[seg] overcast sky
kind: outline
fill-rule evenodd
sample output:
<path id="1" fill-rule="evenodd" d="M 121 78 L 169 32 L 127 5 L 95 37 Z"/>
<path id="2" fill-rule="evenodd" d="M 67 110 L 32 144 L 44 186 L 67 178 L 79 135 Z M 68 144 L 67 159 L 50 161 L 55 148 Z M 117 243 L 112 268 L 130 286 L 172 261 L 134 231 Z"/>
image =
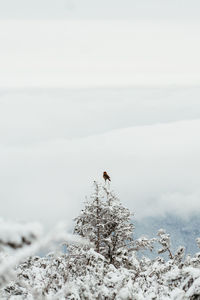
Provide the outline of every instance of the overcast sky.
<path id="1" fill-rule="evenodd" d="M 199 19 L 200 4 L 198 0 L 144 0 L 140 1 L 136 0 L 100 0 L 102 1 L 94 0 L 52 0 L 5 0 L 0 0 L 0 17 L 3 19 L 10 19 L 14 18 L 21 19 L 46 19 L 81 18 L 87 18 L 94 19 L 98 18 L 103 19 L 103 18 L 112 19 L 162 19 L 192 19 Z"/>
<path id="2" fill-rule="evenodd" d="M 200 49 L 200 25 L 199 16 L 200 6 L 199 1 L 169 0 L 146 0 L 140 1 L 129 0 L 121 1 L 111 0 L 105 1 L 83 0 L 41 0 L 17 0 L 0 1 L 0 87 L 31 87 L 35 86 L 58 87 L 83 87 L 149 85 L 196 85 L 200 84 L 200 61 L 199 57 Z"/>
<path id="3" fill-rule="evenodd" d="M 0 53 L 0 87 L 72 87 L 129 86 L 138 85 L 143 86 L 148 85 L 198 85 L 200 81 L 200 60 L 199 56 L 200 50 L 200 27 L 198 22 L 153 21 L 95 20 L 69 20 L 65 21 L 45 20 L 34 21 L 10 20 L 1 20 L 0 25 L 0 38 L 1 42 Z"/>
<path id="4" fill-rule="evenodd" d="M 71 220 L 78 213 L 86 195 L 90 193 L 93 180 L 102 181 L 102 172 L 107 169 L 112 179 L 112 186 L 125 205 L 135 212 L 137 218 L 173 212 L 186 216 L 200 210 L 199 198 L 200 194 L 199 184 L 200 172 L 199 148 L 200 114 L 200 23 L 198 17 L 200 6 L 199 1 L 158 0 L 130 1 L 59 0 L 55 1 L 0 0 L 0 169 L 1 185 L 0 192 L 1 216 L 12 219 L 39 220 L 51 225 L 64 218 Z"/>
<path id="5" fill-rule="evenodd" d="M 200 212 L 200 190 L 199 186 L 200 170 L 200 162 L 199 158 L 200 148 L 199 138 L 200 126 L 200 88 L 167 88 L 132 88 L 128 89 L 110 88 L 74 90 L 61 89 L 25 90 L 3 90 L 0 95 L 0 134 L 1 138 L 0 157 L 1 170 L 0 168 L 1 187 L 0 191 L 1 215 L 9 219 L 38 220 L 51 225 L 62 219 L 72 220 L 79 212 L 85 199 L 92 191 L 92 184 L 95 179 L 103 184 L 102 171 L 107 170 L 112 180 L 111 186 L 124 204 L 135 212 L 135 217 L 162 215 L 166 213 L 176 213 L 182 216 L 187 216 L 194 212 Z"/>

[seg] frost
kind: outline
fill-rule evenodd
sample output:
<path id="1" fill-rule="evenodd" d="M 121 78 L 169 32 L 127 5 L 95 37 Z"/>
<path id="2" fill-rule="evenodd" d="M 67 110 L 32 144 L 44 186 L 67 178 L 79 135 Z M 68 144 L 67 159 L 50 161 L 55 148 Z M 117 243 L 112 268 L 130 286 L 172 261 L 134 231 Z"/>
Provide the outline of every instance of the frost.
<path id="1" fill-rule="evenodd" d="M 189 255 L 184 256 L 184 247 L 180 246 L 177 250 L 172 252 L 170 234 L 166 233 L 164 229 L 159 230 L 156 238 L 149 239 L 144 236 L 134 240 L 134 227 L 131 221 L 132 215 L 128 209 L 123 206 L 121 202 L 107 185 L 103 186 L 95 182 L 94 191 L 90 200 L 86 202 L 84 208 L 75 220 L 74 234 L 67 233 L 66 223 L 61 223 L 48 233 L 44 233 L 40 224 L 34 223 L 25 224 L 0 221 L 0 299 L 21 300 L 114 300 L 148 300 L 152 299 L 167 300 L 185 300 L 200 299 L 200 253 L 196 253 L 193 257 Z M 145 249 L 154 250 L 154 243 L 160 244 L 159 257 L 153 259 L 138 255 L 139 251 Z M 48 248 L 48 254 L 41 256 L 37 254 Z M 66 246 L 66 252 L 61 251 L 60 244 Z M 168 253 L 168 258 L 162 257 L 162 253 Z M 198 238 L 196 243 L 200 244 Z"/>

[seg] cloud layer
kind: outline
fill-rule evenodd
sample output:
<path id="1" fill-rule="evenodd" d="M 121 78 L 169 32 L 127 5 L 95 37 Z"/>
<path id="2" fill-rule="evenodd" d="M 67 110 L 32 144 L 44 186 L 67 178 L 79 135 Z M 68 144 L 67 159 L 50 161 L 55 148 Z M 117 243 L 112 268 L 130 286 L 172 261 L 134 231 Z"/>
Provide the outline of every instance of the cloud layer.
<path id="1" fill-rule="evenodd" d="M 102 173 L 105 169 L 110 173 L 112 180 L 112 186 L 125 205 L 135 212 L 137 218 L 149 215 L 163 214 L 167 212 L 174 212 L 185 216 L 200 210 L 199 198 L 200 194 L 199 182 L 200 172 L 200 162 L 199 157 L 200 149 L 199 136 L 200 126 L 199 105 L 198 96 L 200 89 L 140 89 L 118 90 L 114 89 L 77 91 L 53 90 L 24 91 L 2 92 L 0 100 L 1 123 L 0 168 L 1 183 L 0 196 L 2 216 L 10 219 L 41 220 L 48 224 L 52 224 L 61 219 L 72 219 L 79 211 L 86 195 L 90 194 L 93 180 L 102 181 Z M 104 98 L 105 93 L 110 100 Z M 167 96 L 163 98 L 162 93 Z"/>

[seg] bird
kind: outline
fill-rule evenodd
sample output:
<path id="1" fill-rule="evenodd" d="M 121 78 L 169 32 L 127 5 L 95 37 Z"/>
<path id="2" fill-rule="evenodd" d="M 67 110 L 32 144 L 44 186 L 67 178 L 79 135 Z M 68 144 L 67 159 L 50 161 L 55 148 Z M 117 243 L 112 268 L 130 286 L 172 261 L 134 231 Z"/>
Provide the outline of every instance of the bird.
<path id="1" fill-rule="evenodd" d="M 111 181 L 110 177 L 107 173 L 105 170 L 103 173 L 103 177 L 106 183 L 106 179 L 107 180 Z"/>

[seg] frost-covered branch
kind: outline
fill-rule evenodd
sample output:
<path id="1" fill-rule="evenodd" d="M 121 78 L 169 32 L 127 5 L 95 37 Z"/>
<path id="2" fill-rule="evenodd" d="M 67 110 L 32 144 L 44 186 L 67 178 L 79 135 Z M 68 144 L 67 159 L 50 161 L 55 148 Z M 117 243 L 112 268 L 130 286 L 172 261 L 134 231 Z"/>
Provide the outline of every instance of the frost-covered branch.
<path id="1" fill-rule="evenodd" d="M 154 244 L 156 240 L 156 238 L 149 239 L 145 237 L 141 237 L 138 239 L 134 240 L 134 244 L 133 247 L 130 248 L 129 251 L 134 251 L 145 250 L 149 249 L 148 250 L 152 251 L 154 247 Z"/>
<path id="2" fill-rule="evenodd" d="M 168 252 L 170 260 L 171 259 L 173 259 L 173 257 L 172 253 L 170 249 L 171 245 L 171 242 L 170 235 L 165 232 L 165 230 L 161 229 L 160 229 L 157 234 L 159 236 L 158 241 L 162 246 L 163 247 L 158 250 L 159 255 L 160 254 L 163 253 Z"/>

